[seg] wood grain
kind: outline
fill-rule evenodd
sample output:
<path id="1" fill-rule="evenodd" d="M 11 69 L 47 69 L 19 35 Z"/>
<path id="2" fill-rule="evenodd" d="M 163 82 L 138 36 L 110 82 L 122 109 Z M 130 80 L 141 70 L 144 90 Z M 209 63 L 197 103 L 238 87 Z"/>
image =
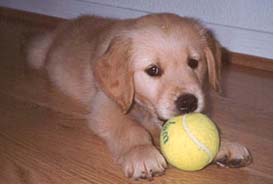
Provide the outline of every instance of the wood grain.
<path id="1" fill-rule="evenodd" d="M 188 172 L 180 171 L 172 167 L 168 168 L 164 176 L 157 177 L 152 181 L 143 180 L 137 181 L 125 178 L 119 166 L 113 162 L 110 154 L 105 144 L 88 129 L 85 118 L 88 109 L 60 93 L 49 82 L 46 74 L 29 69 L 25 62 L 24 51 L 24 44 L 27 38 L 49 27 L 54 27 L 54 24 L 42 23 L 43 19 L 38 24 L 35 21 L 0 15 L 0 116 L 0 183 L 272 183 L 273 179 L 273 131 L 272 121 L 273 113 L 273 83 L 272 72 L 248 68 L 235 65 L 226 65 L 223 74 L 223 95 L 218 95 L 213 92 L 208 93 L 209 98 L 207 112 L 216 122 L 222 131 L 223 136 L 239 142 L 247 146 L 253 155 L 254 161 L 249 167 L 234 169 L 220 168 L 214 165 L 210 165 L 206 169 L 195 172 Z"/>
<path id="2" fill-rule="evenodd" d="M 260 57 L 253 56 L 245 54 L 235 53 L 236 52 L 231 52 L 230 55 L 230 59 L 229 59 L 231 63 L 235 64 L 252 68 L 257 69 L 268 71 L 273 71 L 273 60 Z"/>

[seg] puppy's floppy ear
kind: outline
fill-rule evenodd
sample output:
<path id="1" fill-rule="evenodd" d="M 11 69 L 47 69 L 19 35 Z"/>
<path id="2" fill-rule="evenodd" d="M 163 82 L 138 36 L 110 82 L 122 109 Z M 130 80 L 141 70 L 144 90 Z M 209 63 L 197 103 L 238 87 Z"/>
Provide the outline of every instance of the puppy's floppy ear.
<path id="1" fill-rule="evenodd" d="M 208 31 L 206 36 L 207 40 L 207 45 L 204 50 L 206 58 L 208 69 L 208 76 L 209 82 L 214 89 L 215 90 L 218 92 L 221 92 L 220 83 L 221 70 L 222 56 L 222 52 L 220 43 L 215 39 L 212 33 Z"/>
<path id="2" fill-rule="evenodd" d="M 131 67 L 130 60 L 130 47 L 131 43 L 130 39 L 120 37 L 116 37 L 112 39 L 112 40 L 108 48 L 104 54 L 96 61 L 95 72 L 95 77 L 99 83 L 99 85 L 107 95 L 115 101 L 121 108 L 124 113 L 127 113 L 130 108 L 133 101 L 134 95 L 133 73 L 130 68 Z"/>

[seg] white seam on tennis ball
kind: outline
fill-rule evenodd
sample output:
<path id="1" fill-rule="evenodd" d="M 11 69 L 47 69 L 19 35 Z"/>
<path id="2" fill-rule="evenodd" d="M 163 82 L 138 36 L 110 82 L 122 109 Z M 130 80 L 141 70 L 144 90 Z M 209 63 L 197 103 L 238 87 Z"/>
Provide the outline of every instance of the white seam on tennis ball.
<path id="1" fill-rule="evenodd" d="M 198 145 L 198 147 L 200 147 L 204 152 L 208 154 L 209 160 L 210 161 L 214 160 L 213 159 L 212 153 L 211 153 L 209 149 L 194 136 L 190 130 L 187 124 L 186 117 L 186 115 L 183 115 L 182 121 L 182 125 L 187 134 L 196 145 Z"/>

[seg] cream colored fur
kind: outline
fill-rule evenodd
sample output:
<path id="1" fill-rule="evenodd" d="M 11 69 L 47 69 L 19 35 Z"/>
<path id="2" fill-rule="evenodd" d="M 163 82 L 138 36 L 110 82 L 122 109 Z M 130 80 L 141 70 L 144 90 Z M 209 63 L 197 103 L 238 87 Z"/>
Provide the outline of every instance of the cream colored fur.
<path id="1" fill-rule="evenodd" d="M 181 17 L 171 14 L 152 14 L 141 18 L 126 20 L 118 20 L 89 16 L 83 16 L 60 25 L 55 31 L 36 38 L 30 46 L 28 57 L 29 62 L 32 67 L 46 70 L 52 82 L 67 95 L 91 107 L 88 118 L 90 128 L 105 141 L 117 162 L 121 165 L 126 176 L 136 178 L 150 178 L 155 175 L 161 175 L 167 166 L 165 160 L 157 148 L 159 134 L 163 121 L 179 114 L 174 103 L 179 96 L 185 93 L 193 94 L 198 100 L 198 106 L 196 112 L 202 111 L 205 104 L 203 85 L 207 78 L 214 89 L 219 90 L 219 84 L 221 57 L 220 45 L 205 27 L 194 19 Z M 230 161 L 241 159 L 246 160 L 250 155 L 242 145 L 224 144 L 221 148 L 220 153 L 216 159 L 217 161 L 227 156 L 227 166 Z M 157 77 L 151 77 L 145 71 L 152 63 L 160 66 L 163 74 Z M 198 68 L 192 69 L 188 63 L 189 59 L 194 59 L 198 61 Z M 250 161 L 245 161 L 244 166 Z"/>

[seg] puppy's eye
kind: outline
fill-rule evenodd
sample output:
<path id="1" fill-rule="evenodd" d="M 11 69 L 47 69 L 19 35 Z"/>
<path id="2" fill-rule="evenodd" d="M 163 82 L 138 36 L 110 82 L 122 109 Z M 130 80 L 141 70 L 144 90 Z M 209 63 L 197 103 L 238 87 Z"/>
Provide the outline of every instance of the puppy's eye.
<path id="1" fill-rule="evenodd" d="M 198 60 L 194 59 L 188 59 L 188 66 L 192 68 L 192 69 L 196 69 L 198 66 Z"/>
<path id="2" fill-rule="evenodd" d="M 153 77 L 158 76 L 160 76 L 162 73 L 161 69 L 156 65 L 152 65 L 148 67 L 145 71 L 148 75 Z"/>

